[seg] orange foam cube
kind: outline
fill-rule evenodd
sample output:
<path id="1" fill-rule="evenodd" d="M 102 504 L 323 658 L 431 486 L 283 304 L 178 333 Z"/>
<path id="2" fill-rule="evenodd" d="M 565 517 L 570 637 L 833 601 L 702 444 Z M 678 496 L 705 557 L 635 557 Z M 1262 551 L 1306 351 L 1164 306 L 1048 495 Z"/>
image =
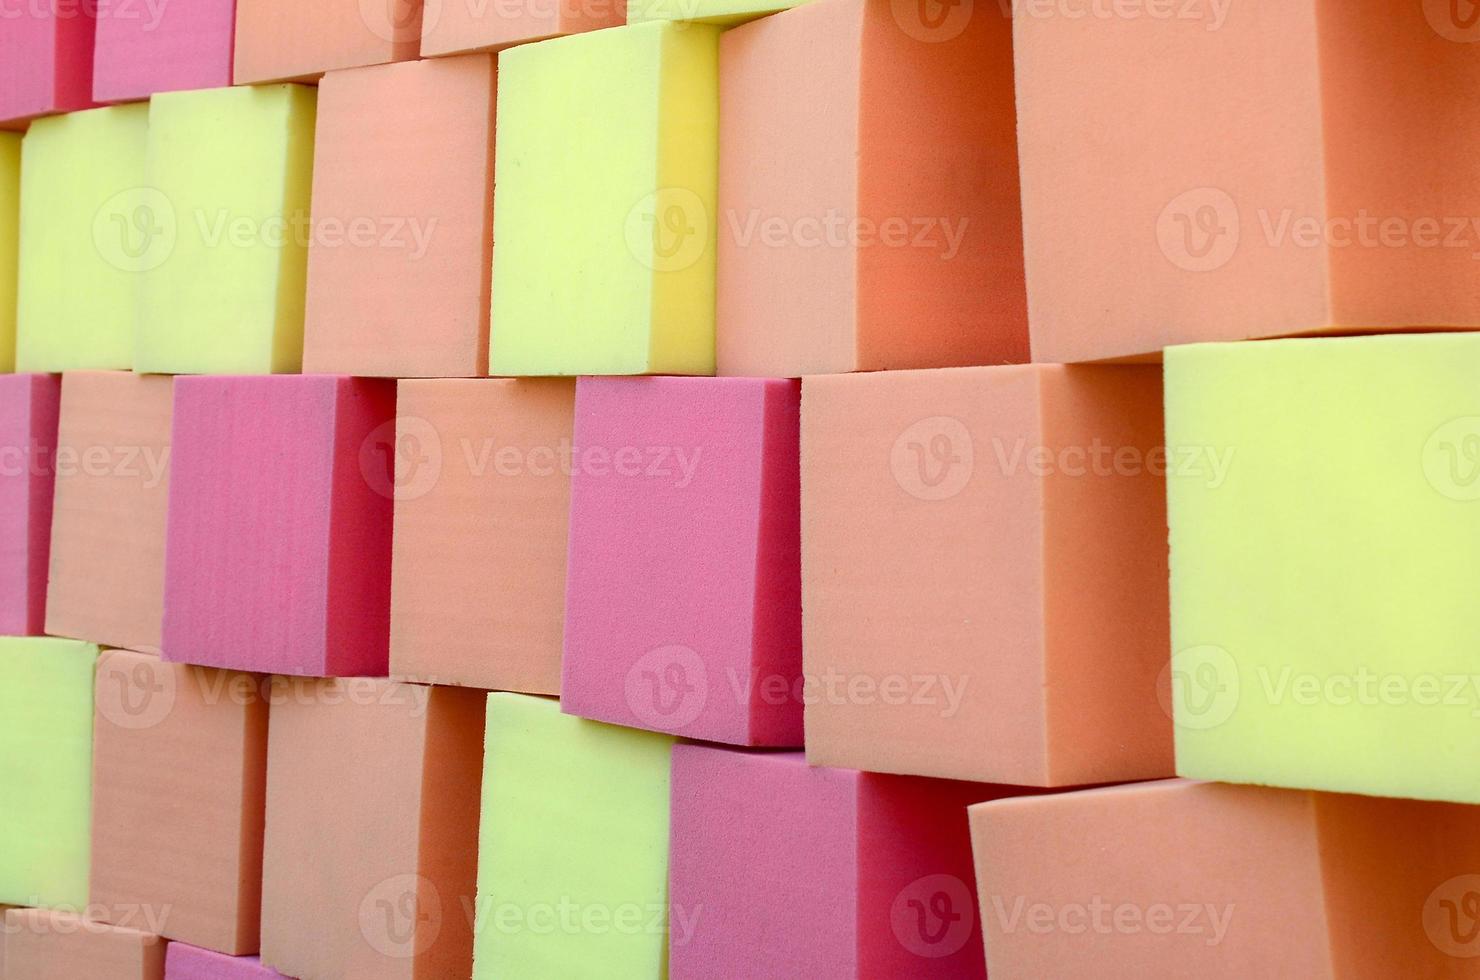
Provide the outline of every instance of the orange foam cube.
<path id="1" fill-rule="evenodd" d="M 803 380 L 802 431 L 803 698 L 808 762 L 818 765 L 1028 786 L 1058 786 L 1169 776 L 1173 771 L 1171 719 L 1162 705 L 1169 644 L 1165 499 L 1159 370 L 1147 367 L 1025 365 L 811 377 Z"/>
<path id="2" fill-rule="evenodd" d="M 495 64 L 490 54 L 330 71 L 319 85 L 312 206 L 315 232 L 309 243 L 303 363 L 305 372 L 397 377 L 479 376 L 486 373 L 491 270 Z"/>
<path id="3" fill-rule="evenodd" d="M 719 374 L 784 377 L 837 372 L 1022 362 L 1028 355 L 1010 21 L 991 6 L 955 5 L 940 24 L 924 17 L 925 6 L 888 0 L 818 0 L 730 30 L 722 36 L 720 60 L 720 156 L 716 343 Z"/>
<path id="4" fill-rule="evenodd" d="M 534 694 L 560 693 L 575 394 L 575 379 L 406 380 L 399 383 L 391 600 L 391 674 L 413 680 Z"/>
<path id="5" fill-rule="evenodd" d="M 1467 123 L 1480 111 L 1480 22 L 1461 1 L 1291 0 L 1279 3 L 1134 4 L 1141 16 L 1116 16 L 1112 4 L 1096 15 L 1064 16 L 1064 5 L 1026 3 L 1014 19 L 1025 251 L 1034 360 L 1066 362 L 1149 356 L 1173 344 L 1322 332 L 1480 326 L 1480 227 L 1480 188 L 1469 165 L 1480 149 L 1480 135 Z"/>
<path id="6" fill-rule="evenodd" d="M 415 59 L 418 55 L 423 0 L 317 0 L 237 0 L 233 74 L 235 85 L 280 81 L 310 81 L 331 70 Z"/>
<path id="7" fill-rule="evenodd" d="M 1326 977 L 1335 980 L 1385 980 L 1394 976 L 1471 977 L 1480 951 L 1480 848 L 1472 806 L 1171 780 L 1071 793 L 999 800 L 969 807 L 989 976 L 1000 978 L 1092 976 L 1109 980 L 1188 976 Z"/>

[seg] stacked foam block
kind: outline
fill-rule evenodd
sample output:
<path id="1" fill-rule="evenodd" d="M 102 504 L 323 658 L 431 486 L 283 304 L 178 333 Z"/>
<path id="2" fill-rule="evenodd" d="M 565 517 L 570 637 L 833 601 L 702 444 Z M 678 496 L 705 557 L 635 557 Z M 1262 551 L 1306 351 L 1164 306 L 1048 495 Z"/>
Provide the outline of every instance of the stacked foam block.
<path id="1" fill-rule="evenodd" d="M 872 0 L 204 0 L 45 2 L 0 15 L 0 979 L 9 980 L 325 980 L 479 978 L 1480 977 L 1480 677 L 1473 582 L 1480 570 L 1480 129 L 1480 22 L 1464 3 L 1307 0 L 1122 4 L 919 4 Z"/>

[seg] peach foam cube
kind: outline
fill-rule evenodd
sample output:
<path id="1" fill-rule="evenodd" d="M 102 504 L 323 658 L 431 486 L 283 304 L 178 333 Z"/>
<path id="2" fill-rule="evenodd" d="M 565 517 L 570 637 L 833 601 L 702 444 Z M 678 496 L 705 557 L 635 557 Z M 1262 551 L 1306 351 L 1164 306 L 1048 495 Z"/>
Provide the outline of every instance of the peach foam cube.
<path id="1" fill-rule="evenodd" d="M 60 378 L 49 374 L 0 374 L 0 469 L 0 637 L 43 634 L 53 505 L 54 469 L 60 395 Z"/>
<path id="2" fill-rule="evenodd" d="M 879 0 L 820 0 L 727 31 L 721 41 L 720 178 L 716 334 L 718 374 L 779 376 L 1019 362 L 1028 358 L 1010 20 L 990 8 L 948 7 L 942 24 L 928 23 L 912 4 Z"/>
<path id="3" fill-rule="evenodd" d="M 80 3 L 28 3 L 16 5 L 7 11 L 4 31 L 0 31 L 0 129 L 22 129 L 34 117 L 83 109 L 91 107 L 91 83 L 95 26 L 95 5 Z"/>
<path id="4" fill-rule="evenodd" d="M 92 97 L 99 102 L 118 102 L 145 99 L 158 92 L 218 88 L 232 85 L 232 55 L 235 21 L 235 0 L 194 0 L 188 3 L 147 3 L 142 0 L 98 0 L 92 71 Z"/>
<path id="5" fill-rule="evenodd" d="M 420 51 L 422 58 L 473 51 L 496 51 L 519 44 L 594 30 L 621 26 L 627 22 L 627 0 L 489 0 L 485 2 L 462 2 L 427 5 L 423 13 Z"/>
<path id="6" fill-rule="evenodd" d="M 573 379 L 402 380 L 398 385 L 390 632 L 390 673 L 404 679 L 537 694 L 559 694 L 564 630 L 566 578 L 576 383 Z"/>
<path id="7" fill-rule="evenodd" d="M 812 764 L 1030 786 L 1060 786 L 1172 775 L 1172 725 L 1158 697 L 1167 660 L 1166 526 L 1159 373 L 1155 368 L 1027 365 L 810 377 L 802 385 L 802 561 L 807 757 Z"/>
<path id="8" fill-rule="evenodd" d="M 582 378 L 577 385 L 574 440 L 579 454 L 572 478 L 562 709 L 582 717 L 709 740 L 748 745 L 801 746 L 801 660 L 797 448 L 798 385 L 786 380 L 690 378 Z"/>
<path id="9" fill-rule="evenodd" d="M 186 377 L 176 378 L 166 544 L 163 654 L 166 660 L 265 672 L 318 676 L 384 673 L 387 665 L 392 497 L 386 448 L 394 432 L 394 382 L 319 375 L 300 376 Z"/>
<path id="10" fill-rule="evenodd" d="M 470 975 L 484 713 L 482 692 L 361 678 L 315 680 L 282 679 L 272 697 L 268 751 L 267 804 L 262 913 L 261 963 L 290 976 L 320 980 L 413 980 Z"/>
<path id="11" fill-rule="evenodd" d="M 394 377 L 478 376 L 487 373 L 489 290 L 491 273 L 495 62 L 488 54 L 328 72 L 319 85 L 312 209 L 316 233 L 309 243 L 303 370 Z"/>
<path id="12" fill-rule="evenodd" d="M 158 651 L 163 613 L 165 532 L 172 404 L 172 378 L 120 372 L 68 372 L 62 379 L 45 632 L 112 646 Z"/>
<path id="13" fill-rule="evenodd" d="M 970 817 L 989 975 L 994 977 L 1093 976 L 1115 980 L 1157 976 L 1277 976 L 1375 980 L 1397 976 L 1470 977 L 1480 943 L 1475 914 L 1480 894 L 1473 808 L 1456 805 L 1171 780 L 973 805 Z"/>
<path id="14" fill-rule="evenodd" d="M 116 650 L 103 653 L 97 667 L 94 731 L 90 905 L 102 907 L 113 922 L 135 909 L 168 910 L 156 929 L 164 936 L 232 954 L 253 953 L 258 947 L 268 705 L 262 694 L 262 677 L 162 661 L 150 654 Z"/>
<path id="15" fill-rule="evenodd" d="M 682 743 L 673 749 L 670 878 L 670 976 L 677 980 L 712 977 L 812 976 L 874 978 L 916 976 L 985 977 L 966 806 L 1011 793 L 1003 788 L 808 766 L 800 753 L 756 754 Z"/>
<path id="16" fill-rule="evenodd" d="M 1474 56 L 1480 25 L 1459 0 L 1325 2 L 1298 0 L 1278 5 L 1198 2 L 1146 16 L 1064 16 L 1048 3 L 1014 18 L 1025 250 L 1034 360 L 1079 361 L 1151 356 L 1173 344 L 1311 333 L 1480 326 L 1480 268 L 1474 260 L 1480 192 L 1467 167 L 1480 142 L 1464 121 L 1480 111 L 1480 62 Z"/>
<path id="17" fill-rule="evenodd" d="M 298 0 L 237 0 L 233 71 L 235 85 L 285 81 L 311 81 L 331 70 L 413 60 L 418 56 L 423 0 L 358 0 L 354 2 L 302 2 Z"/>
<path id="18" fill-rule="evenodd" d="M 167 944 L 161 937 L 129 927 L 88 919 L 74 912 L 32 908 L 18 908 L 4 912 L 3 933 L 5 976 L 10 980 L 163 980 Z"/>

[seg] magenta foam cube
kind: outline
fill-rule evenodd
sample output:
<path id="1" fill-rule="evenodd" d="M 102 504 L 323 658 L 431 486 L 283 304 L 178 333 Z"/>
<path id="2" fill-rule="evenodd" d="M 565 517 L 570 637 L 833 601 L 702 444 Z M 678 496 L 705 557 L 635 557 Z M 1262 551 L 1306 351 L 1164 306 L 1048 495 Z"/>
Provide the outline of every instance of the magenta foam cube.
<path id="1" fill-rule="evenodd" d="M 282 980 L 283 975 L 261 964 L 258 956 L 230 956 L 178 942 L 171 942 L 167 948 L 165 966 L 164 980 Z"/>
<path id="2" fill-rule="evenodd" d="M 0 636 L 42 635 L 44 627 L 60 396 L 60 376 L 43 374 L 0 374 Z"/>
<path id="3" fill-rule="evenodd" d="M 716 747 L 679 744 L 673 750 L 671 780 L 670 871 L 670 977 L 674 980 L 714 977 L 981 978 L 985 972 L 966 806 L 1023 791 L 1004 787 L 809 767 L 801 753 L 749 753 Z"/>
<path id="4" fill-rule="evenodd" d="M 91 107 L 93 51 L 95 28 L 95 0 L 14 0 L 0 6 L 0 87 L 0 128 L 21 128 L 34 117 Z"/>
<path id="5" fill-rule="evenodd" d="M 562 706 L 567 713 L 623 725 L 732 744 L 792 747 L 802 745 L 798 425 L 799 385 L 785 379 L 653 378 L 580 378 L 575 405 Z"/>
<path id="6" fill-rule="evenodd" d="M 175 380 L 171 467 L 165 562 L 164 659 L 234 669 L 306 676 L 385 675 L 388 656 L 392 488 L 388 450 L 394 430 L 395 382 L 321 375 L 181 377 Z"/>
<path id="7" fill-rule="evenodd" d="M 232 56 L 235 21 L 235 0 L 198 0 L 155 2 L 140 0 L 99 0 L 93 68 L 92 95 L 97 102 L 118 102 L 144 99 L 157 92 L 227 87 L 232 84 Z"/>

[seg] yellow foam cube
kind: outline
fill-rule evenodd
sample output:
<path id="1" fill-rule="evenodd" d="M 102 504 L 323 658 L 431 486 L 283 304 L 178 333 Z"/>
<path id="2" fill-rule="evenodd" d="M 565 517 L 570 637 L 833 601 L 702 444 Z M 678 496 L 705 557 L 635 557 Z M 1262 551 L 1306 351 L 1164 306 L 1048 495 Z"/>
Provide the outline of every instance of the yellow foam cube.
<path id="1" fill-rule="evenodd" d="M 0 133 L 0 372 L 12 372 L 15 366 L 15 333 L 20 164 L 21 156 L 21 135 L 14 133 Z"/>
<path id="2" fill-rule="evenodd" d="M 731 26 L 800 5 L 805 0 L 627 0 L 627 24 L 634 24 L 655 21 L 681 21 Z"/>
<path id="3" fill-rule="evenodd" d="M 316 95 L 311 87 L 287 84 L 157 94 L 151 101 L 147 164 L 149 181 L 175 232 L 170 248 L 144 272 L 136 358 L 137 370 L 164 373 L 237 374 L 292 373 L 301 365 Z"/>
<path id="4" fill-rule="evenodd" d="M 0 903 L 16 905 L 60 905 L 81 908 L 87 903 L 90 862 L 92 749 L 94 706 L 94 671 L 99 649 L 94 645 L 66 639 L 4 637 L 0 639 L 0 786 L 4 787 L 4 803 L 0 807 Z"/>
<path id="5" fill-rule="evenodd" d="M 473 980 L 518 977 L 666 978 L 671 736 L 598 723 L 561 713 L 557 702 L 518 694 L 491 693 L 487 701 L 485 762 L 479 841 Z M 604 916 L 603 925 L 578 928 L 593 915 Z"/>
<path id="6" fill-rule="evenodd" d="M 516 47 L 499 54 L 490 369 L 495 375 L 712 374 L 714 370 L 714 319 L 718 96 L 718 27 L 654 23 L 589 32 Z"/>
<path id="7" fill-rule="evenodd" d="M 36 119 L 22 141 L 15 368 L 31 373 L 86 369 L 126 369 L 132 366 L 139 260 L 157 248 L 162 229 L 142 195 L 148 106 L 125 105 Z"/>
<path id="8" fill-rule="evenodd" d="M 1480 601 L 1480 335 L 1435 334 L 1187 346 L 1169 349 L 1165 356 L 1172 621 L 1170 698 L 1175 720 L 1177 772 L 1193 778 L 1480 804 Z"/>

